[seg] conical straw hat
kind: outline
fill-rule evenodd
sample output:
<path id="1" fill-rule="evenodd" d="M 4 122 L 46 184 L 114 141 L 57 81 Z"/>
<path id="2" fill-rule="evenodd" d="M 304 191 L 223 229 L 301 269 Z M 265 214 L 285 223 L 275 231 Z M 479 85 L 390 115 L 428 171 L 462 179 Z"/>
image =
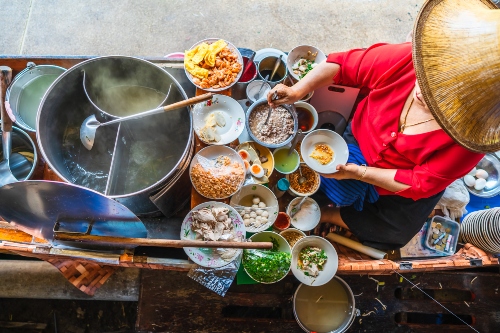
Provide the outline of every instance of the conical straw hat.
<path id="1" fill-rule="evenodd" d="M 458 143 L 470 150 L 482 153 L 500 151 L 500 11 L 492 2 L 485 0 L 428 0 L 422 7 L 414 28 L 413 59 L 416 74 L 424 99 L 436 120 L 445 131 Z"/>

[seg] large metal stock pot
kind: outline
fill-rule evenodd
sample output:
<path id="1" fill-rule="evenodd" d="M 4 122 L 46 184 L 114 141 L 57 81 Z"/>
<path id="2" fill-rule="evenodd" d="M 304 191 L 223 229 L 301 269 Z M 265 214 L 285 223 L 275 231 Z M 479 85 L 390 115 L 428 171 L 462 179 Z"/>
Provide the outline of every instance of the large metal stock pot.
<path id="1" fill-rule="evenodd" d="M 150 62 L 137 58 L 122 56 L 110 56 L 91 59 L 76 65 L 68 70 L 51 85 L 41 103 L 37 118 L 37 138 L 42 155 L 54 172 L 65 181 L 93 189 L 123 204 L 136 214 L 149 214 L 158 210 L 149 197 L 166 185 L 179 178 L 189 164 L 193 149 L 192 118 L 190 110 L 185 108 L 118 124 L 98 128 L 93 148 L 89 151 L 80 142 L 79 133 L 80 127 L 85 118 L 93 114 L 102 122 L 122 115 L 121 110 L 132 104 L 136 109 L 130 113 L 144 111 L 185 99 L 186 94 L 181 86 L 172 75 Z M 86 83 L 87 96 L 84 89 L 84 74 Z M 118 105 L 119 109 L 109 110 Z M 91 103 L 90 98 L 96 98 Z"/>

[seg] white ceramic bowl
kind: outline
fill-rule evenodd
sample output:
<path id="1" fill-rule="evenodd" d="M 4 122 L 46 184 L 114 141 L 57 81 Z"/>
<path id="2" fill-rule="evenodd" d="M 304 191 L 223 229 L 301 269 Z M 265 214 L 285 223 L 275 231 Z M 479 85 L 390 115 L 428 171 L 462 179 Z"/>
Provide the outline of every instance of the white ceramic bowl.
<path id="1" fill-rule="evenodd" d="M 246 90 L 246 94 L 248 99 L 253 102 L 256 102 L 255 96 L 260 90 L 259 99 L 260 99 L 267 96 L 268 92 L 271 90 L 271 86 L 266 82 L 262 80 L 255 80 L 247 84 Z"/>
<path id="2" fill-rule="evenodd" d="M 233 82 L 229 85 L 225 87 L 215 89 L 213 88 L 204 88 L 194 83 L 193 79 L 194 77 L 187 71 L 185 67 L 184 67 L 186 75 L 191 82 L 198 88 L 207 91 L 212 92 L 216 92 L 226 90 L 238 82 L 242 74 L 243 70 L 243 60 L 242 56 L 237 47 L 236 47 L 231 43 L 226 40 L 227 46 L 233 53 L 237 55 L 238 59 L 238 63 L 241 65 L 241 69 Z M 207 38 L 196 43 L 188 49 L 191 50 L 200 44 L 204 43 L 211 44 L 219 40 L 221 38 Z"/>
<path id="3" fill-rule="evenodd" d="M 316 109 L 310 104 L 306 102 L 302 101 L 297 101 L 299 102 L 294 103 L 295 108 L 303 108 L 310 112 L 311 116 L 312 114 L 313 121 L 312 126 L 307 130 L 303 130 L 303 128 L 301 133 L 306 134 L 310 132 L 315 129 L 318 123 L 318 113 Z M 299 118 L 298 123 L 299 129 L 301 129 L 300 124 L 300 120 Z"/>
<path id="4" fill-rule="evenodd" d="M 314 58 L 314 62 L 319 64 L 327 58 L 324 53 L 316 47 L 307 45 L 301 45 L 292 49 L 289 53 L 287 59 L 287 68 L 290 75 L 297 80 L 300 80 L 299 75 L 294 73 L 292 68 L 294 64 L 302 58 L 313 60 Z M 309 50 L 313 54 L 317 52 L 317 54 L 315 58 L 308 54 Z"/>
<path id="5" fill-rule="evenodd" d="M 274 232 L 270 231 L 262 231 L 251 236 L 249 239 L 255 242 L 268 242 L 272 241 L 272 238 L 276 240 L 279 244 L 278 249 L 279 252 L 292 253 L 291 249 L 287 241 L 280 235 Z M 280 279 L 271 282 L 267 282 L 259 281 L 253 277 L 249 273 L 245 267 L 245 261 L 243 258 L 243 267 L 245 271 L 250 277 L 256 281 L 261 283 L 268 284 L 275 283 L 280 281 L 287 275 L 290 270 L 290 266 L 286 273 Z"/>
<path id="6" fill-rule="evenodd" d="M 304 162 L 312 169 L 317 172 L 325 174 L 329 174 L 337 172 L 336 167 L 340 164 L 346 164 L 349 154 L 348 148 L 346 142 L 340 135 L 333 131 L 324 129 L 319 129 L 313 131 L 306 135 L 301 144 L 301 152 Z M 316 160 L 310 157 L 311 154 L 317 144 L 326 144 L 334 151 L 334 155 L 331 161 L 327 164 L 323 165 Z"/>
<path id="7" fill-rule="evenodd" d="M 292 250 L 292 262 L 291 267 L 293 275 L 302 283 L 311 286 L 319 286 L 325 284 L 331 280 L 337 272 L 338 266 L 338 256 L 336 251 L 332 244 L 327 240 L 318 236 L 307 236 L 307 237 L 300 239 L 294 246 Z M 325 251 L 327 258 L 327 260 L 323 268 L 316 277 L 307 276 L 303 271 L 299 269 L 297 263 L 300 251 L 308 246 L 317 247 Z"/>
<path id="8" fill-rule="evenodd" d="M 246 234 L 243 221 L 241 217 L 233 207 L 220 202 L 210 201 L 201 204 L 192 209 L 186 216 L 183 221 L 181 226 L 180 239 L 183 240 L 196 240 L 196 233 L 191 229 L 192 219 L 192 212 L 195 211 L 202 209 L 200 208 L 224 207 L 229 209 L 229 217 L 231 218 L 234 229 L 237 235 L 241 236 L 244 241 Z M 200 248 L 184 247 L 183 249 L 192 261 L 201 266 L 213 268 L 225 266 L 237 257 L 241 252 L 241 250 L 237 250 L 235 254 L 231 259 L 227 260 L 222 259 L 221 256 L 222 252 L 220 250 L 212 248 Z"/>
<path id="9" fill-rule="evenodd" d="M 279 148 L 278 148 L 273 151 L 273 156 L 275 163 L 275 170 L 282 174 L 287 175 L 292 173 L 297 170 L 300 164 L 300 157 L 298 153 L 294 148 L 293 152 L 289 155 L 293 155 L 296 156 L 298 161 L 297 165 L 293 168 L 293 170 L 287 172 L 280 170 L 280 167 L 277 161 L 276 160 L 276 153 L 282 150 L 287 150 L 287 151 L 291 148 L 287 146 Z"/>
<path id="10" fill-rule="evenodd" d="M 291 184 L 290 185 L 289 189 L 287 191 L 291 196 L 297 197 L 310 196 L 314 194 L 319 190 L 321 183 L 321 178 L 319 174 L 315 172 L 316 179 L 317 183 L 317 187 L 312 191 L 308 193 L 303 193 L 298 191 L 293 188 Z M 302 171 L 303 171 L 305 167 L 309 168 L 303 164 L 305 163 L 301 163 L 301 167 Z M 290 181 L 290 178 L 291 174 L 286 174 L 286 179 Z M 295 172 L 300 172 L 296 170 Z"/>
<path id="11" fill-rule="evenodd" d="M 240 190 L 243 185 L 245 178 L 245 168 L 244 163 L 242 159 L 238 153 L 234 150 L 226 146 L 213 145 L 204 148 L 199 151 L 193 158 L 190 165 L 189 172 L 191 182 L 196 191 L 201 195 L 207 198 L 212 199 L 224 199 L 229 197 L 233 195 Z M 193 181 L 192 172 L 194 166 L 198 163 L 202 164 L 203 167 L 206 162 L 210 168 L 216 169 L 220 172 L 221 168 L 214 165 L 216 159 L 221 156 L 226 156 L 230 158 L 232 162 L 238 163 L 241 167 L 243 171 L 243 176 L 236 190 L 232 193 L 228 195 L 216 195 L 212 196 L 208 193 L 204 193 L 202 189 L 197 188 L 197 187 Z"/>
<path id="12" fill-rule="evenodd" d="M 305 219 L 301 219 L 294 215 L 291 219 L 291 224 L 296 228 L 303 231 L 309 231 L 313 229 L 317 226 L 320 221 L 321 217 L 321 213 L 320 208 L 316 201 L 308 196 L 303 205 L 307 203 L 313 204 L 317 207 L 318 211 L 316 218 Z M 291 216 L 292 210 L 296 205 L 298 205 L 303 198 L 301 197 L 297 197 L 292 200 L 287 207 L 286 211 L 289 216 Z"/>
<path id="13" fill-rule="evenodd" d="M 196 104 L 193 108 L 193 127 L 200 140 L 207 144 L 218 145 L 224 145 L 230 143 L 238 138 L 245 128 L 245 114 L 241 105 L 234 99 L 228 96 L 222 95 L 215 95 L 211 100 Z M 216 111 L 224 117 L 225 123 L 224 127 L 215 126 L 216 134 L 219 134 L 221 138 L 219 142 L 203 140 L 200 136 L 200 130 L 205 126 L 207 118 Z"/>
<path id="14" fill-rule="evenodd" d="M 268 229 L 275 221 L 277 217 L 279 209 L 278 201 L 276 197 L 272 191 L 268 188 L 262 185 L 256 184 L 250 184 L 242 187 L 240 191 L 233 195 L 230 201 L 230 205 L 233 207 L 238 206 L 242 206 L 241 201 L 251 200 L 254 196 L 258 196 L 262 201 L 266 203 L 268 209 L 265 209 L 269 214 L 267 223 L 264 224 L 259 227 L 247 226 L 245 227 L 247 232 L 256 233 Z M 234 208 L 240 212 L 243 210 L 238 207 Z M 239 214 L 243 217 L 244 213 Z M 251 209 L 255 211 L 257 209 Z M 244 204 L 247 202 L 243 202 Z M 248 204 L 244 205 L 247 206 Z"/>
<path id="15" fill-rule="evenodd" d="M 286 239 L 287 235 L 291 235 L 295 234 L 302 237 L 306 237 L 306 234 L 302 231 L 298 229 L 292 228 L 288 228 L 288 229 L 281 231 L 282 232 L 278 233 Z M 293 252 L 293 245 L 289 243 L 290 247 L 291 246 Z"/>

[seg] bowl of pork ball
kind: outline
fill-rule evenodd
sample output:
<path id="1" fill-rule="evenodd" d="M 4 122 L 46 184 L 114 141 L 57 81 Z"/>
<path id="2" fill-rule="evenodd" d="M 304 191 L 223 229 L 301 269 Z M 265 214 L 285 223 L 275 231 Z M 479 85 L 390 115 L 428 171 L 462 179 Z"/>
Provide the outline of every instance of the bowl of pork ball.
<path id="1" fill-rule="evenodd" d="M 295 109 L 293 105 L 284 104 L 272 109 L 270 113 L 267 98 L 261 98 L 251 105 L 248 110 L 246 116 L 246 125 L 248 133 L 253 140 L 263 146 L 270 148 L 278 148 L 289 144 L 297 132 L 298 126 L 298 121 Z"/>

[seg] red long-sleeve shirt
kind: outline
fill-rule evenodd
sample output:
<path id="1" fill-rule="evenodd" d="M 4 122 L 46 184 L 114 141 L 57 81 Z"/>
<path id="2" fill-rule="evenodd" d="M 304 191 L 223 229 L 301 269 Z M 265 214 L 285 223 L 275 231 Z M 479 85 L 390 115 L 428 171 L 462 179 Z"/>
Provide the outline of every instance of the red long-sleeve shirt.
<path id="1" fill-rule="evenodd" d="M 416 200 L 431 196 L 443 190 L 455 180 L 467 174 L 479 161 L 484 155 L 469 151 L 452 140 L 444 130 L 440 129 L 425 133 L 410 135 L 399 133 L 398 129 L 400 116 L 405 102 L 415 85 L 416 78 L 413 65 L 411 43 L 402 44 L 377 44 L 365 49 L 356 49 L 345 52 L 328 54 L 327 62 L 340 64 L 340 70 L 333 80 L 335 84 L 360 88 L 367 96 L 357 106 L 352 122 L 352 131 L 369 166 L 387 169 L 397 169 L 394 179 L 411 187 L 395 193 L 379 187 L 376 188 L 380 195 L 398 195 Z"/>

